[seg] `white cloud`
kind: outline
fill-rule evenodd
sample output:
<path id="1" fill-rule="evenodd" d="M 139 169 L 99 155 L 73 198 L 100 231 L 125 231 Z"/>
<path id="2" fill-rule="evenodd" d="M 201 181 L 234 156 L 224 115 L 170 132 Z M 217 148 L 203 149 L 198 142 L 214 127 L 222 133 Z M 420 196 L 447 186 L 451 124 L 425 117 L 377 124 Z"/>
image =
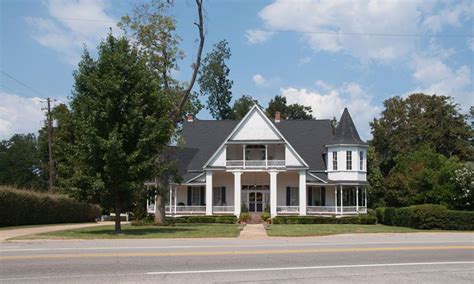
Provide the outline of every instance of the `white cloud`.
<path id="1" fill-rule="evenodd" d="M 472 5 L 472 1 L 462 1 L 452 6 L 448 5 L 452 3 L 447 2 L 448 4 L 442 9 L 441 9 L 435 14 L 428 16 L 423 22 L 423 26 L 427 29 L 434 32 L 438 32 L 442 30 L 444 26 L 453 26 L 457 27 L 461 25 L 461 21 L 471 18 L 473 14 Z"/>
<path id="2" fill-rule="evenodd" d="M 471 51 L 474 51 L 474 38 L 469 38 L 467 41 L 468 46 Z"/>
<path id="3" fill-rule="evenodd" d="M 253 82 L 258 86 L 265 86 L 267 83 L 266 79 L 260 74 L 255 74 L 252 78 Z"/>
<path id="4" fill-rule="evenodd" d="M 307 64 L 309 64 L 311 62 L 312 58 L 308 56 L 306 56 L 304 57 L 299 59 L 298 64 L 300 66 Z"/>
<path id="5" fill-rule="evenodd" d="M 281 32 L 296 32 L 314 50 L 334 53 L 343 52 L 363 61 L 372 60 L 385 63 L 409 57 L 413 51 L 417 49 L 419 38 L 415 36 L 399 36 L 404 35 L 424 34 L 428 31 L 437 31 L 447 25 L 455 26 L 469 18 L 472 13 L 469 9 L 469 1 L 464 1 L 459 4 L 448 2 L 415 0 L 411 1 L 374 1 L 370 0 L 360 1 L 343 1 L 323 0 L 319 1 L 303 0 L 296 2 L 289 0 L 278 0 L 264 7 L 258 14 L 266 31 Z"/>
<path id="6" fill-rule="evenodd" d="M 44 2 L 50 17 L 43 18 L 39 17 L 30 17 L 26 18 L 27 23 L 32 27 L 32 38 L 45 47 L 55 50 L 63 61 L 75 66 L 78 62 L 82 53 L 84 45 L 94 49 L 97 46 L 100 39 L 105 37 L 109 31 L 109 27 L 115 27 L 115 20 L 105 12 L 108 2 L 101 0 L 75 0 L 71 1 L 61 0 L 51 0 Z M 119 32 L 115 28 L 114 33 Z"/>
<path id="7" fill-rule="evenodd" d="M 378 106 L 374 105 L 372 98 L 363 87 L 356 83 L 351 82 L 330 90 L 325 89 L 324 92 L 318 91 L 311 91 L 307 89 L 290 87 L 281 89 L 281 94 L 287 98 L 288 103 L 296 103 L 311 106 L 313 110 L 313 114 L 319 119 L 332 119 L 335 115 L 338 120 L 344 108 L 348 108 L 359 132 L 363 139 L 371 139 L 369 122 L 373 120 L 373 118 L 378 116 L 382 109 Z M 320 85 L 330 86 L 330 84 L 320 81 Z"/>
<path id="8" fill-rule="evenodd" d="M 41 109 L 44 104 L 42 104 L 40 98 L 35 97 L 31 98 L 22 97 L 17 95 L 3 92 L 0 92 L 0 139 L 2 140 L 10 138 L 15 133 L 35 133 L 40 129 L 42 120 L 44 120 L 44 114 Z"/>
<path id="9" fill-rule="evenodd" d="M 272 36 L 276 33 L 267 31 L 260 29 L 249 29 L 251 30 L 247 30 L 245 35 L 248 42 L 252 44 L 262 43 L 266 41 L 272 37 Z"/>

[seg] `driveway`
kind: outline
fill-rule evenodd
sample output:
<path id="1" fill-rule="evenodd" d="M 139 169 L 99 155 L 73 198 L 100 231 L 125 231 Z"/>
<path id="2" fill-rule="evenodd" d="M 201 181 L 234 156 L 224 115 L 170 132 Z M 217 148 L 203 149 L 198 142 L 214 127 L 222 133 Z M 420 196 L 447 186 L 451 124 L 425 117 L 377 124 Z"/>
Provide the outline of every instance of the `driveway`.
<path id="1" fill-rule="evenodd" d="M 54 225 L 50 225 L 30 227 L 20 228 L 16 229 L 12 229 L 0 230 L 0 242 L 4 242 L 8 239 L 28 235 L 42 233 L 72 229 L 76 229 L 88 227 L 100 226 L 107 225 L 111 225 L 115 222 L 99 222 L 97 223 L 82 223 L 76 224 Z"/>

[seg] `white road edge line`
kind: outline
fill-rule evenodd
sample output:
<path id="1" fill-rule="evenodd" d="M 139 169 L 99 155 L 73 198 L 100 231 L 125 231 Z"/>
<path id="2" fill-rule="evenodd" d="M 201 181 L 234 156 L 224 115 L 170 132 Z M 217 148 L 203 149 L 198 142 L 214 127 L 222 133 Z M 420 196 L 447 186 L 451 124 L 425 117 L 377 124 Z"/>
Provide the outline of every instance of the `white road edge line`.
<path id="1" fill-rule="evenodd" d="M 261 268 L 237 269 L 211 270 L 182 271 L 173 271 L 151 272 L 146 273 L 149 275 L 158 275 L 181 274 L 193 274 L 216 273 L 243 272 L 251 272 L 274 271 L 303 270 L 331 269 L 342 268 L 353 268 L 376 267 L 405 266 L 436 265 L 445 265 L 474 264 L 474 261 L 467 261 L 465 262 L 431 262 L 409 263 L 396 263 L 374 264 L 347 265 L 320 266 L 287 267 Z"/>
<path id="2" fill-rule="evenodd" d="M 167 246 L 161 246 L 121 247 L 67 247 L 62 248 L 58 247 L 52 248 L 20 248 L 0 249 L 0 252 L 32 251 L 51 251 L 84 250 L 119 250 L 142 249 L 167 249 L 202 248 L 237 248 L 270 247 L 289 247 L 334 246 L 359 245 L 368 245 L 391 244 L 431 244 L 457 243 L 461 244 L 468 243 L 472 243 L 472 241 L 409 241 L 407 242 L 359 242 L 337 243 L 300 243 L 302 244 L 294 243 L 270 244 L 228 245 L 183 245 L 179 246 L 175 245 Z"/>

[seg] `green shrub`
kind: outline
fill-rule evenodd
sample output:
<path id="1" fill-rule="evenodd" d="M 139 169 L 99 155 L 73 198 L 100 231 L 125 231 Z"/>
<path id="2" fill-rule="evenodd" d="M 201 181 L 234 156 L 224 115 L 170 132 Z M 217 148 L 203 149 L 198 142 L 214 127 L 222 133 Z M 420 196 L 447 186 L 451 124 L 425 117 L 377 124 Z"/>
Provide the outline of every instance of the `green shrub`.
<path id="1" fill-rule="evenodd" d="M 185 216 L 181 217 L 174 217 L 174 222 L 177 223 L 188 223 L 188 216 Z"/>
<path id="2" fill-rule="evenodd" d="M 235 224 L 237 221 L 237 217 L 235 216 L 217 216 L 216 219 L 215 223 L 230 224 Z"/>
<path id="3" fill-rule="evenodd" d="M 244 222 L 248 222 L 250 219 L 251 218 L 249 213 L 247 212 L 242 212 L 240 215 L 239 221 Z"/>
<path id="4" fill-rule="evenodd" d="M 146 217 L 139 220 L 135 220 L 131 222 L 131 225 L 134 226 L 147 226 L 154 225 L 154 218 L 151 216 L 146 216 Z"/>
<path id="5" fill-rule="evenodd" d="M 337 218 L 335 217 L 309 216 L 278 216 L 272 219 L 273 224 L 375 224 L 377 220 L 376 216 L 366 215 L 360 215 L 356 216 L 350 216 Z"/>
<path id="6" fill-rule="evenodd" d="M 0 226 L 32 225 L 37 224 L 71 223 L 88 222 L 93 221 L 100 216 L 102 211 L 99 206 L 77 201 L 64 195 L 56 194 L 41 193 L 28 190 L 22 190 L 5 187 L 0 187 Z"/>
<path id="7" fill-rule="evenodd" d="M 241 213 L 248 213 L 249 211 L 249 210 L 246 204 L 242 204 L 241 207 Z"/>
<path id="8" fill-rule="evenodd" d="M 367 210 L 367 214 L 372 216 L 376 216 L 375 211 L 376 210 L 368 208 Z"/>
<path id="9" fill-rule="evenodd" d="M 263 212 L 261 216 L 261 219 L 264 221 L 268 221 L 266 220 L 270 219 L 271 216 L 270 215 L 268 212 Z"/>
<path id="10" fill-rule="evenodd" d="M 384 219 L 383 220 L 384 215 L 385 207 L 379 207 L 375 209 L 375 213 L 377 220 L 377 222 L 381 224 L 385 224 Z"/>
<path id="11" fill-rule="evenodd" d="M 401 226 L 409 227 L 419 229 L 436 229 L 459 230 L 474 230 L 474 212 L 470 211 L 458 211 L 448 210 L 444 205 L 425 204 L 399 208 L 377 208 L 376 212 L 379 222 L 386 225 Z"/>
<path id="12" fill-rule="evenodd" d="M 237 218 L 234 216 L 189 216 L 185 217 L 182 217 L 172 218 L 175 219 L 176 223 L 218 223 L 229 224 L 233 224 L 237 222 Z"/>
<path id="13" fill-rule="evenodd" d="M 190 223 L 215 223 L 216 219 L 216 217 L 214 216 L 190 216 L 187 218 L 187 222 Z"/>

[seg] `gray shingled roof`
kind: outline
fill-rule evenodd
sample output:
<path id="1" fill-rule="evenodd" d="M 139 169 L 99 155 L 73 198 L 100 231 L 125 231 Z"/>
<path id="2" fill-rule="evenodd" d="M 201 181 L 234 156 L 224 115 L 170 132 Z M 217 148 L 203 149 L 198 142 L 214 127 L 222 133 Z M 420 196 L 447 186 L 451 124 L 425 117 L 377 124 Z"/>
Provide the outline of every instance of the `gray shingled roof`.
<path id="1" fill-rule="evenodd" d="M 325 159 L 323 155 L 326 150 L 325 146 L 333 138 L 331 122 L 330 120 L 283 120 L 280 122 L 275 124 L 277 128 L 296 151 L 307 164 L 311 170 L 325 170 L 326 168 Z"/>
<path id="2" fill-rule="evenodd" d="M 329 144 L 366 144 L 361 139 L 354 124 L 347 108 L 345 108 L 342 115 L 340 120 L 336 128 L 335 135 Z"/>

